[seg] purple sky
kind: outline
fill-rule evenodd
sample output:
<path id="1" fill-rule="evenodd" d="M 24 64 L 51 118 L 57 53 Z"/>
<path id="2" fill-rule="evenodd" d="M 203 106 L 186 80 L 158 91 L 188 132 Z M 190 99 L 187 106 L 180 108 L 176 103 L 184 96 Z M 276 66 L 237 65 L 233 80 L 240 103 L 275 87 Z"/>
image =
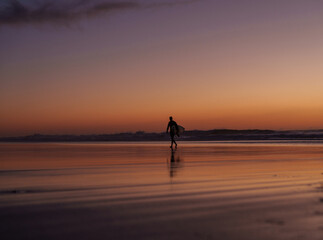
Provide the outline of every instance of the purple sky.
<path id="1" fill-rule="evenodd" d="M 169 115 L 173 115 L 189 129 L 232 128 L 272 128 L 279 129 L 302 128 L 323 128 L 323 98 L 321 92 L 323 88 L 323 46 L 323 1 L 300 0 L 280 1 L 211 0 L 189 1 L 103 1 L 55 1 L 55 5 L 46 5 L 46 1 L 1 1 L 0 26 L 0 136 L 6 136 L 38 133 L 93 133 L 143 130 L 148 131 L 162 131 Z"/>

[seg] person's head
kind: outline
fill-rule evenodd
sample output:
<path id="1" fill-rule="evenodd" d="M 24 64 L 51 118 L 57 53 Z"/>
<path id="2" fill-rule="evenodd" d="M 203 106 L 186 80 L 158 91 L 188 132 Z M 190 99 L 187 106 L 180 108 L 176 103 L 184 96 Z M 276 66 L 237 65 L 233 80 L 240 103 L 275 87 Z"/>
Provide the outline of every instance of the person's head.
<path id="1" fill-rule="evenodd" d="M 170 121 L 174 120 L 173 119 L 172 116 L 169 117 Z"/>

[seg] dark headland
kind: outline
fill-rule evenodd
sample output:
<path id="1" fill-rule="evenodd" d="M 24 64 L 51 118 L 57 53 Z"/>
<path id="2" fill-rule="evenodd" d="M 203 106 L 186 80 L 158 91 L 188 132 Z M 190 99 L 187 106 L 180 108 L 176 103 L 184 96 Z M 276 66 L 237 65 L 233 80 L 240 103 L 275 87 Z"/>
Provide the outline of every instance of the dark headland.
<path id="1" fill-rule="evenodd" d="M 185 132 L 178 140 L 185 141 L 232 141 L 255 140 L 323 140 L 323 129 L 315 130 L 285 130 L 281 131 L 271 130 L 261 130 L 257 129 L 245 130 L 219 129 L 215 129 L 213 130 L 190 130 Z M 164 133 L 152 133 L 141 131 L 133 133 L 131 132 L 108 134 L 99 134 L 77 135 L 57 135 L 37 134 L 25 136 L 11 137 L 1 137 L 0 142 L 69 142 L 114 141 L 169 141 L 169 135 Z"/>

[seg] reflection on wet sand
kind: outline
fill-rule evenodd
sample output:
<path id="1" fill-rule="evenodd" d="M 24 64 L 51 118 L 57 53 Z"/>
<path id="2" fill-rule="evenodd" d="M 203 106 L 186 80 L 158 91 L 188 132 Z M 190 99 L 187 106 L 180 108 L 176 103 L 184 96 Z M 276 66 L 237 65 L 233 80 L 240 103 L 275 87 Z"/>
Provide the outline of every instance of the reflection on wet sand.
<path id="1" fill-rule="evenodd" d="M 0 239 L 59 239 L 63 240 L 78 239 L 148 239 L 163 239 L 172 240 L 179 239 L 274 240 L 322 240 L 323 218 L 323 144 L 265 143 L 180 143 L 179 149 L 170 153 L 168 143 L 96 143 L 0 144 Z"/>
<path id="2" fill-rule="evenodd" d="M 182 167 L 182 160 L 180 154 L 181 153 L 176 150 L 178 149 L 171 149 L 170 157 L 168 161 L 167 160 L 169 171 L 169 175 L 171 178 L 175 176 L 178 169 Z"/>

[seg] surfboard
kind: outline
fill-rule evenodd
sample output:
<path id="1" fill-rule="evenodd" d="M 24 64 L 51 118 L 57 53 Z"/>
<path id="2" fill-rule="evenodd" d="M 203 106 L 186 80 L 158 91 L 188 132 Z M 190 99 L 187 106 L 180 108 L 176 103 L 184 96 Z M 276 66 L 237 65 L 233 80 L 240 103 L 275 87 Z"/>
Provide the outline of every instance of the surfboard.
<path id="1" fill-rule="evenodd" d="M 184 133 L 185 129 L 183 126 L 178 125 L 178 132 L 177 130 L 176 134 L 178 137 L 182 135 Z"/>

